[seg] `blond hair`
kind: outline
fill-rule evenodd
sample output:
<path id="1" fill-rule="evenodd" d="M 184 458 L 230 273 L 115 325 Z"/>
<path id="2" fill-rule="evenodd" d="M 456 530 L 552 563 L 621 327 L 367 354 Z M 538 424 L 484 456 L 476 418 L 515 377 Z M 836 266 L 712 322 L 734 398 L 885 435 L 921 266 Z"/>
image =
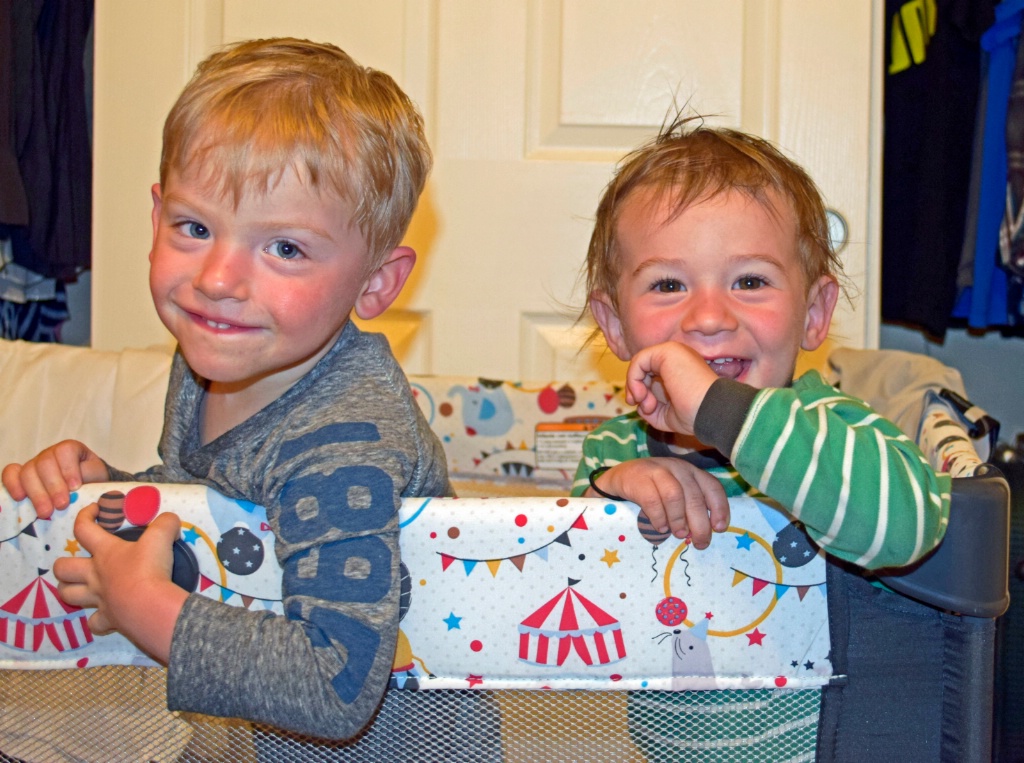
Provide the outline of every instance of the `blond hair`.
<path id="1" fill-rule="evenodd" d="M 825 274 L 841 282 L 842 264 L 831 243 L 824 204 L 819 190 L 807 173 L 766 140 L 735 130 L 705 126 L 702 117 L 680 117 L 663 128 L 656 137 L 624 157 L 600 200 L 585 266 L 587 300 L 584 313 L 589 309 L 591 296 L 595 291 L 604 292 L 617 307 L 616 282 L 620 276 L 616 236 L 618 221 L 626 201 L 638 190 L 653 192 L 658 198 L 668 196 L 673 204 L 667 222 L 677 217 L 692 203 L 733 190 L 741 192 L 776 214 L 770 191 L 790 203 L 795 218 L 798 252 L 808 288 Z"/>
<path id="2" fill-rule="evenodd" d="M 375 269 L 404 236 L 431 167 L 431 154 L 424 135 L 422 118 L 412 102 L 388 74 L 357 64 L 349 55 L 333 45 L 288 38 L 246 41 L 225 47 L 203 61 L 169 113 L 164 126 L 160 181 L 165 183 L 170 172 L 195 172 L 237 203 L 248 192 L 267 192 L 290 165 L 318 192 L 327 191 L 353 205 L 353 221 L 367 242 L 370 258 L 369 269 Z"/>

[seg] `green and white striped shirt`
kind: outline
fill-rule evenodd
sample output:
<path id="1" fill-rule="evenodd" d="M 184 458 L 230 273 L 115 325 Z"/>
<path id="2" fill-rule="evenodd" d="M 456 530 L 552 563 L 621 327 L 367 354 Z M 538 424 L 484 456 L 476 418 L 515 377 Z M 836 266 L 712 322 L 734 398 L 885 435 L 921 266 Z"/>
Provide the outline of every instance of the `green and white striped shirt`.
<path id="1" fill-rule="evenodd" d="M 828 553 L 867 569 L 907 565 L 933 549 L 942 540 L 948 521 L 951 482 L 949 475 L 936 473 L 913 441 L 862 401 L 845 394 L 825 382 L 818 372 L 810 371 L 789 387 L 758 389 L 720 379 L 712 387 L 696 418 L 697 437 L 729 457 L 730 465 L 709 469 L 722 483 L 728 495 L 763 495 L 774 499 L 803 523 L 809 535 Z M 572 492 L 580 496 L 589 486 L 588 477 L 594 469 L 648 456 L 649 426 L 634 412 L 605 422 L 587 437 Z"/>

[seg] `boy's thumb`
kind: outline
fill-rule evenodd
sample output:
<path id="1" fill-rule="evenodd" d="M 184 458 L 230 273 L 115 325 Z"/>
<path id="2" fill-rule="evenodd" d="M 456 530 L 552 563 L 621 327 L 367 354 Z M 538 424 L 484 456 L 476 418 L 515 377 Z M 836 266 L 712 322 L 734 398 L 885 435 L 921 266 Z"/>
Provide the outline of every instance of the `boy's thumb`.
<path id="1" fill-rule="evenodd" d="M 170 544 L 177 540 L 180 534 L 181 526 L 181 522 L 178 516 L 170 512 L 159 514 L 146 529 L 145 534 L 147 537 Z"/>

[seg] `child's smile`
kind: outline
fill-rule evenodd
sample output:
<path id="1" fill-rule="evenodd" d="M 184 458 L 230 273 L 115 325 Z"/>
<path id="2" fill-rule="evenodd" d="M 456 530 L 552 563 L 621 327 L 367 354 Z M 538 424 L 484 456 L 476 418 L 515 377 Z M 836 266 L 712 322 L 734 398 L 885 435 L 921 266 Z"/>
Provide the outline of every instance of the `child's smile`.
<path id="1" fill-rule="evenodd" d="M 739 358 L 725 357 L 706 360 L 709 366 L 719 377 L 731 379 L 737 379 L 744 373 L 748 365 L 747 361 Z"/>
<path id="2" fill-rule="evenodd" d="M 245 327 L 238 326 L 228 323 L 220 322 L 198 315 L 193 315 L 194 320 L 205 322 L 207 326 L 218 331 L 237 330 Z"/>

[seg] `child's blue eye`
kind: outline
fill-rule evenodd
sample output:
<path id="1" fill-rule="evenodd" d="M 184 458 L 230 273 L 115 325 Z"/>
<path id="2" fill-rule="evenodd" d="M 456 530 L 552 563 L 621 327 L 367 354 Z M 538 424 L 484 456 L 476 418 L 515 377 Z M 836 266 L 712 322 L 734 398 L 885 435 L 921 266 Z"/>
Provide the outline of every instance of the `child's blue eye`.
<path id="1" fill-rule="evenodd" d="M 653 285 L 653 290 L 662 293 L 674 293 L 684 291 L 684 286 L 679 280 L 668 278 L 657 280 Z"/>
<path id="2" fill-rule="evenodd" d="M 767 285 L 767 281 L 763 277 L 750 275 L 739 278 L 736 283 L 736 288 L 742 290 L 755 290 L 763 287 Z"/>
<path id="3" fill-rule="evenodd" d="M 286 241 L 280 241 L 272 243 L 264 251 L 282 259 L 289 260 L 299 256 L 301 252 L 298 246 L 292 242 Z"/>
<path id="4" fill-rule="evenodd" d="M 198 239 L 206 239 L 210 237 L 210 232 L 208 228 L 202 224 L 197 222 L 188 222 L 184 224 L 184 229 L 187 236 Z"/>

